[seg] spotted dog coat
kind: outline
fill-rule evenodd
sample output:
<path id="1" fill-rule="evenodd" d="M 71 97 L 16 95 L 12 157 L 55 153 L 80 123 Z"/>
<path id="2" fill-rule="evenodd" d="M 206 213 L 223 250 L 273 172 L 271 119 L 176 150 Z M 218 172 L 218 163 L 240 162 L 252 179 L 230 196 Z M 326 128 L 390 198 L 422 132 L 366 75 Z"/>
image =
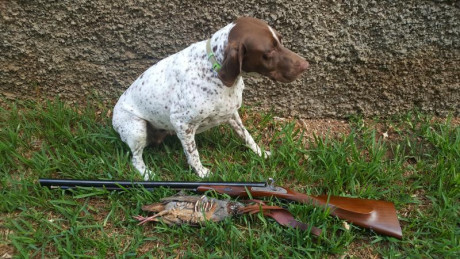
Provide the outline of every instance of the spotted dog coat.
<path id="1" fill-rule="evenodd" d="M 282 82 L 288 82 L 293 80 L 308 67 L 308 63 L 303 59 L 281 45 L 281 36 L 264 22 L 253 18 L 240 18 L 235 22 L 224 27 L 211 36 L 211 47 L 217 60 L 222 64 L 222 68 L 217 72 L 212 69 L 212 64 L 208 59 L 205 41 L 194 43 L 185 49 L 166 58 L 151 67 L 135 80 L 119 99 L 113 111 L 113 127 L 132 151 L 132 165 L 148 180 L 151 173 L 147 168 L 142 158 L 143 149 L 152 142 L 160 143 L 167 134 L 176 133 L 181 142 L 189 164 L 201 177 L 206 177 L 210 171 L 201 164 L 194 135 L 224 123 L 229 123 L 249 148 L 259 155 L 270 155 L 266 150 L 264 154 L 244 126 L 238 113 L 242 103 L 242 94 L 244 87 L 241 72 L 256 72 Z"/>

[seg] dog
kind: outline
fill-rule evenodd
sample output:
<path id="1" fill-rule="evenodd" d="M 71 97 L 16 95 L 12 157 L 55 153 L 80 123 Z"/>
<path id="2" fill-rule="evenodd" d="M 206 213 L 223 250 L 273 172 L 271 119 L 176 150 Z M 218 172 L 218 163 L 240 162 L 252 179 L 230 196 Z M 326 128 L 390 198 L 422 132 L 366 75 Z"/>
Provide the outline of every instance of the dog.
<path id="1" fill-rule="evenodd" d="M 281 35 L 264 21 L 249 17 L 242 17 L 214 33 L 210 39 L 196 43 L 160 61 L 141 74 L 121 96 L 113 109 L 112 123 L 115 130 L 129 147 L 132 153 L 132 165 L 148 180 L 153 173 L 147 169 L 142 157 L 143 151 L 146 146 L 153 143 L 160 143 L 167 134 L 176 134 L 182 144 L 188 163 L 200 177 L 206 177 L 210 172 L 201 163 L 195 141 L 195 135 L 223 123 L 228 123 L 243 140 L 248 147 L 260 156 L 268 157 L 271 152 L 261 150 L 243 124 L 238 112 L 241 105 L 244 86 L 242 74 L 254 72 L 279 82 L 288 83 L 296 79 L 308 68 L 309 64 L 306 60 L 283 46 Z"/>

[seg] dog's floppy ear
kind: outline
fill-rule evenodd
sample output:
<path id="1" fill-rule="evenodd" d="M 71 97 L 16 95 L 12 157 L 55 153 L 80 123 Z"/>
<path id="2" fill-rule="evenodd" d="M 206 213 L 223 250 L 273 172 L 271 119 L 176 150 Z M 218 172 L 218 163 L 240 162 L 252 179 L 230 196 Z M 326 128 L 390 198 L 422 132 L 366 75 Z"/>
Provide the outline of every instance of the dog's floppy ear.
<path id="1" fill-rule="evenodd" d="M 242 70 L 242 66 L 243 58 L 246 50 L 243 43 L 233 42 L 229 42 L 229 43 L 225 50 L 224 55 L 224 60 L 221 68 L 218 74 L 219 79 L 228 87 L 234 86 L 235 81 Z"/>

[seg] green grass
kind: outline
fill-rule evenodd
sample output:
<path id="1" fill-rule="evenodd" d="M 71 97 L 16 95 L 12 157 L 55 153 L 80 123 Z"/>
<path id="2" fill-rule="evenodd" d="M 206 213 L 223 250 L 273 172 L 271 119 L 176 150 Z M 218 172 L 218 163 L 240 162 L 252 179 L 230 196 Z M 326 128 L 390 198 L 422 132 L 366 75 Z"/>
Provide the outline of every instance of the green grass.
<path id="1" fill-rule="evenodd" d="M 323 229 L 324 235 L 316 239 L 303 232 L 282 227 L 258 215 L 237 217 L 218 223 L 206 223 L 201 228 L 186 226 L 169 227 L 161 223 L 138 226 L 132 216 L 142 214 L 140 207 L 175 193 L 167 188 L 151 192 L 140 189 L 118 192 L 94 189 L 80 189 L 69 192 L 42 188 L 36 184 L 39 177 L 56 178 L 141 180 L 140 176 L 130 166 L 130 152 L 111 127 L 109 106 L 92 101 L 85 107 L 70 107 L 57 100 L 45 103 L 29 102 L 9 102 L 0 109 L 0 256 L 7 254 L 19 257 L 141 257 L 160 257 L 235 258 L 252 257 L 319 258 L 327 256 L 409 258 L 459 258 L 460 216 L 460 127 L 449 119 L 437 120 L 417 112 L 383 120 L 349 119 L 350 132 L 340 137 L 320 136 L 306 139 L 304 132 L 294 122 L 288 123 L 276 122 L 271 115 L 259 115 L 247 108 L 243 110 L 246 124 L 258 143 L 272 151 L 272 157 L 266 160 L 259 157 L 246 148 L 228 126 L 222 126 L 196 136 L 202 162 L 213 171 L 210 181 L 262 181 L 274 176 L 278 184 L 309 194 L 327 194 L 374 199 L 383 199 L 395 203 L 403 230 L 402 241 L 353 226 L 347 231 L 340 220 L 315 207 L 293 203 L 283 204 L 275 200 L 270 202 L 287 207 L 298 219 Z M 147 148 L 144 155 L 146 162 L 156 174 L 155 180 L 201 181 L 188 167 L 179 141 L 174 137 L 168 137 L 162 145 Z M 384 139 L 382 132 L 388 132 L 388 137 Z"/>

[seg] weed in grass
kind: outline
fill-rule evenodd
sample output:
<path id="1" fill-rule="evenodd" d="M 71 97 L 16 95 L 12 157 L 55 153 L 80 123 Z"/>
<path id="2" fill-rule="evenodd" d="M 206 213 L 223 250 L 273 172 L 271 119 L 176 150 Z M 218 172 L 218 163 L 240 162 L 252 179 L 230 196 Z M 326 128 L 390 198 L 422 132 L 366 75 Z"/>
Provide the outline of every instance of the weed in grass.
<path id="1" fill-rule="evenodd" d="M 344 255 L 360 257 L 390 257 L 459 258 L 460 142 L 460 128 L 455 118 L 441 120 L 417 113 L 387 119 L 365 120 L 356 117 L 349 120 L 349 133 L 339 136 L 332 134 L 307 138 L 308 133 L 295 122 L 275 120 L 271 114 L 262 115 L 254 113 L 247 107 L 243 109 L 243 117 L 249 130 L 261 146 L 272 151 L 272 157 L 265 159 L 259 157 L 245 147 L 228 126 L 221 126 L 196 136 L 203 163 L 214 172 L 207 180 L 216 181 L 262 181 L 273 176 L 281 185 L 314 195 L 324 193 L 372 199 L 383 199 L 395 202 L 402 225 L 404 238 L 400 241 L 353 226 L 347 231 L 339 219 L 330 216 L 322 209 L 294 203 L 286 204 L 274 199 L 267 202 L 287 207 L 297 219 L 321 228 L 324 234 L 316 239 L 304 232 L 282 227 L 259 215 L 237 217 L 220 223 L 206 223 L 202 227 L 178 226 L 171 227 L 161 223 L 138 226 L 132 216 L 142 214 L 141 206 L 158 201 L 163 197 L 173 195 L 174 191 L 160 188 L 154 192 L 138 189 L 120 192 L 83 188 L 67 192 L 46 189 L 36 185 L 39 177 L 140 180 L 140 175 L 131 168 L 129 150 L 111 128 L 109 110 L 94 102 L 85 107 L 71 107 L 57 100 L 44 103 L 28 102 L 11 103 L 0 111 L 0 248 L 19 257 L 126 257 L 143 256 L 151 258 L 164 257 L 222 258 L 259 257 L 316 258 L 331 255 Z M 155 180 L 201 180 L 189 169 L 179 141 L 171 135 L 161 145 L 148 148 L 144 153 L 145 162 L 156 173 Z"/>

